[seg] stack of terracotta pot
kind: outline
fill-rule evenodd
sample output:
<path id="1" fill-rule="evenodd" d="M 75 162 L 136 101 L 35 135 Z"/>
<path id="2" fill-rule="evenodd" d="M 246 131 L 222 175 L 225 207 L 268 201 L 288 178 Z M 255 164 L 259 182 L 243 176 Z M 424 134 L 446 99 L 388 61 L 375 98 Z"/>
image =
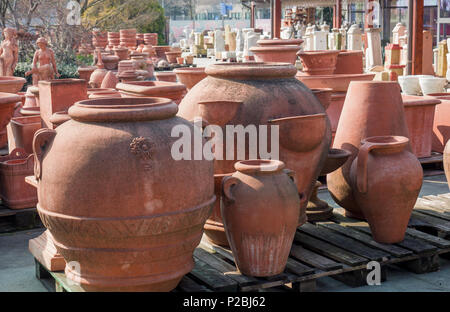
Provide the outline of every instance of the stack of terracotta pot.
<path id="1" fill-rule="evenodd" d="M 145 43 L 144 36 L 144 34 L 142 33 L 137 33 L 136 36 L 137 44 L 138 46 Z"/>
<path id="2" fill-rule="evenodd" d="M 92 31 L 92 43 L 94 47 L 95 48 L 99 48 L 104 49 L 108 44 L 108 42 L 107 33 L 102 31 Z"/>
<path id="3" fill-rule="evenodd" d="M 136 36 L 136 29 L 121 29 L 120 32 L 120 44 L 121 46 L 130 47 L 136 47 L 137 43 Z"/>
<path id="4" fill-rule="evenodd" d="M 108 32 L 108 45 L 114 47 L 119 46 L 120 44 L 120 33 L 118 32 Z"/>
<path id="5" fill-rule="evenodd" d="M 296 53 L 301 49 L 302 39 L 264 39 L 257 42 L 258 46 L 250 48 L 250 50 L 254 55 L 255 61 L 260 62 L 283 62 L 290 63 L 294 65 L 296 61 L 297 57 Z"/>
<path id="6" fill-rule="evenodd" d="M 144 36 L 144 41 L 145 45 L 150 45 L 154 46 L 158 45 L 158 34 L 156 33 L 145 33 Z"/>

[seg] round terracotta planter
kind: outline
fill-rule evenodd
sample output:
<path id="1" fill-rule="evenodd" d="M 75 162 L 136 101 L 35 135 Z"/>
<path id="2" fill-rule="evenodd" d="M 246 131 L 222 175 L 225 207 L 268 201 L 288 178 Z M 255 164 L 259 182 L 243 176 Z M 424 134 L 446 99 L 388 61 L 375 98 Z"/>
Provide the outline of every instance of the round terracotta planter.
<path id="1" fill-rule="evenodd" d="M 211 211 L 215 201 L 213 186 L 213 162 L 206 160 L 175 160 L 171 155 L 172 144 L 179 138 L 170 137 L 171 130 L 178 125 L 193 131 L 194 126 L 186 120 L 176 117 L 177 105 L 167 99 L 157 98 L 109 98 L 80 101 L 69 108 L 70 120 L 59 126 L 57 130 L 41 129 L 36 133 L 33 144 L 36 163 L 35 174 L 38 184 L 38 211 L 42 221 L 53 236 L 56 248 L 68 263 L 76 261 L 80 269 L 73 266 L 66 266 L 65 272 L 67 279 L 80 283 L 83 288 L 89 291 L 169 291 L 176 287 L 181 278 L 194 267 L 193 251 L 200 242 L 205 222 Z M 170 183 L 166 181 L 176 176 Z"/>
<path id="2" fill-rule="evenodd" d="M 182 52 L 180 51 L 171 51 L 169 52 L 165 52 L 166 58 L 169 63 L 173 64 L 177 63 L 177 57 L 181 57 Z"/>
<path id="3" fill-rule="evenodd" d="M 293 65 L 284 63 L 253 63 L 219 63 L 207 66 L 205 72 L 207 76 L 193 87 L 186 95 L 180 104 L 180 110 L 178 115 L 188 120 L 192 120 L 199 115 L 206 123 L 219 126 L 225 136 L 227 125 L 233 126 L 240 125 L 244 127 L 250 125 L 255 126 L 258 134 L 260 125 L 266 125 L 268 129 L 267 140 L 270 140 L 270 132 L 271 126 L 279 125 L 279 158 L 291 169 L 298 173 L 298 190 L 301 195 L 301 208 L 299 224 L 303 224 L 306 220 L 305 210 L 309 196 L 325 160 L 331 141 L 331 132 L 330 125 L 323 106 L 310 90 L 293 77 L 297 71 Z M 233 172 L 237 154 L 236 149 L 228 151 L 234 155 L 234 159 L 227 158 L 225 151 L 229 147 L 224 137 L 223 159 L 215 159 L 215 174 L 225 174 Z M 249 142 L 245 139 L 245 150 L 249 151 Z M 258 158 L 268 158 L 262 153 Z"/>
<path id="4" fill-rule="evenodd" d="M 363 74 L 363 51 L 340 50 L 337 57 L 336 68 L 333 74 Z"/>
<path id="5" fill-rule="evenodd" d="M 172 99 L 175 103 L 179 104 L 185 95 L 186 93 L 186 87 L 182 84 L 170 82 L 158 81 L 132 81 L 125 83 L 120 83 L 116 85 L 116 89 L 120 91 L 122 97 L 162 97 Z"/>
<path id="6" fill-rule="evenodd" d="M 296 54 L 299 56 L 303 66 L 303 73 L 307 75 L 329 75 L 333 74 L 336 68 L 337 58 L 340 51 L 330 50 L 323 50 L 321 51 L 300 51 Z"/>
<path id="7" fill-rule="evenodd" d="M 189 68 L 178 68 L 173 70 L 179 82 L 185 85 L 188 91 L 195 86 L 195 85 L 206 77 L 205 68 L 199 67 L 191 67 Z"/>
<path id="8" fill-rule="evenodd" d="M 296 76 L 296 78 L 310 88 L 332 88 L 336 92 L 346 92 L 351 81 L 372 81 L 376 74 L 367 73 L 361 74 L 343 74 L 321 75 L 307 75 L 304 73 L 299 71 Z"/>
<path id="9" fill-rule="evenodd" d="M 262 39 L 257 41 L 257 45 L 260 46 L 273 46 L 282 45 L 280 46 L 289 45 L 295 45 L 299 46 L 305 41 L 301 39 Z"/>
<path id="10" fill-rule="evenodd" d="M 423 171 L 421 165 L 416 156 L 408 151 L 408 138 L 400 136 L 377 136 L 363 139 L 357 156 L 353 161 L 350 172 L 350 178 L 353 189 L 353 194 L 357 204 L 361 207 L 363 214 L 369 223 L 372 235 L 375 241 L 388 244 L 397 243 L 403 240 L 408 223 L 422 185 Z"/>
<path id="11" fill-rule="evenodd" d="M 346 216 L 362 219 L 364 219 L 362 208 L 355 200 L 354 194 L 355 190 L 350 182 L 350 168 L 353 161 L 357 155 L 360 147 L 360 143 L 362 139 L 373 136 L 394 135 L 408 137 L 408 131 L 405 118 L 402 98 L 400 92 L 400 85 L 396 82 L 364 81 L 353 81 L 350 84 L 345 100 L 334 140 L 333 147 L 350 151 L 352 154 L 344 165 L 337 170 L 327 175 L 327 183 L 328 189 L 334 200 L 342 207 L 346 209 Z M 408 141 L 408 151 L 412 150 Z"/>
<path id="12" fill-rule="evenodd" d="M 26 79 L 21 77 L 5 76 L 1 77 L 0 78 L 0 92 L 5 93 L 15 93 L 19 92 L 22 88 L 26 81 Z"/>
<path id="13" fill-rule="evenodd" d="M 177 82 L 177 76 L 175 72 L 155 72 L 154 75 L 157 81 L 175 82 Z"/>
<path id="14" fill-rule="evenodd" d="M 261 277 L 277 275 L 284 271 L 296 230 L 299 216 L 299 201 L 294 172 L 284 168 L 284 162 L 272 160 L 247 160 L 238 162 L 234 165 L 237 171 L 231 176 L 224 178 L 222 183 L 223 199 L 223 205 L 221 209 L 227 236 L 239 271 L 244 275 Z"/>
<path id="15" fill-rule="evenodd" d="M 292 45 L 266 45 L 268 46 L 252 47 L 251 46 L 250 50 L 254 55 L 256 62 L 282 62 L 289 63 L 295 65 L 295 60 L 296 62 L 297 57 L 296 53 L 300 50 L 300 46 Z"/>

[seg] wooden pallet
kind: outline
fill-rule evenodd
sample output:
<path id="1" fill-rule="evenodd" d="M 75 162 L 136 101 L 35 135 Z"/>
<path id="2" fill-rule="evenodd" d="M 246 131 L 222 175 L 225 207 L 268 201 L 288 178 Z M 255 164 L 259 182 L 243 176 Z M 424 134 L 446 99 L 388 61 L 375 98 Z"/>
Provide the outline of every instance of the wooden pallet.
<path id="1" fill-rule="evenodd" d="M 4 206 L 0 205 L 0 233 L 6 233 L 35 228 L 43 227 L 36 208 L 29 208 L 16 210 L 10 209 Z"/>

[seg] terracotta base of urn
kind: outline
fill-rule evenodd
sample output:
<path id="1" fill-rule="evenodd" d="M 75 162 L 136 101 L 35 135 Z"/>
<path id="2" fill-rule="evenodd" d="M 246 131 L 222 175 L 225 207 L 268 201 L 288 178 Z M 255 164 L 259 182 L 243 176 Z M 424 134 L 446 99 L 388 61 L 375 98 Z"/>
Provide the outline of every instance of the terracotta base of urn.
<path id="1" fill-rule="evenodd" d="M 44 266 L 48 270 L 52 272 L 59 271 L 63 271 L 66 265 L 64 258 L 58 253 L 55 246 L 53 242 L 53 238 L 50 232 L 47 230 L 39 236 L 29 241 L 29 250 L 36 260 Z"/>

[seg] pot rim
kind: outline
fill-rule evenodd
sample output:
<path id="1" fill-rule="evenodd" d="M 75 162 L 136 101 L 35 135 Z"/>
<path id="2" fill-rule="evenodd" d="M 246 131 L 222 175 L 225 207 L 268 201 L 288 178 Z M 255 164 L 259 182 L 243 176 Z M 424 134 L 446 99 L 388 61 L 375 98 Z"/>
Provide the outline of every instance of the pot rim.
<path id="1" fill-rule="evenodd" d="M 21 102 L 21 96 L 13 93 L 0 92 L 0 104 L 14 104 L 18 102 Z"/>
<path id="2" fill-rule="evenodd" d="M 301 57 L 303 56 L 322 55 L 338 55 L 340 52 L 340 50 L 316 50 L 312 51 L 301 51 L 297 52 L 297 55 Z"/>
<path id="3" fill-rule="evenodd" d="M 389 149 L 393 147 L 401 147 L 405 146 L 406 147 L 409 143 L 410 140 L 406 137 L 402 136 L 391 135 L 388 135 L 384 136 L 374 136 L 365 138 L 361 140 L 361 145 L 364 145 L 366 143 L 370 143 L 373 147 L 375 149 Z"/>
<path id="4" fill-rule="evenodd" d="M 235 63 L 227 63 L 215 63 L 207 66 L 205 71 L 208 76 L 230 79 L 249 79 L 253 80 L 260 79 L 287 78 L 294 78 L 297 71 L 296 67 L 292 64 L 279 62 L 257 62 Z"/>
<path id="5" fill-rule="evenodd" d="M 188 67 L 184 68 L 177 68 L 172 71 L 176 74 L 196 74 L 201 75 L 201 74 L 206 76 L 204 67 Z"/>
<path id="6" fill-rule="evenodd" d="M 234 164 L 235 169 L 240 172 L 248 174 L 249 173 L 272 173 L 277 172 L 285 168 L 285 163 L 279 160 L 265 159 L 251 159 L 239 161 Z"/>
<path id="7" fill-rule="evenodd" d="M 52 85 L 61 85 L 66 84 L 79 83 L 84 85 L 86 84 L 86 80 L 82 79 L 72 78 L 66 78 L 62 79 L 58 79 L 44 80 L 39 81 L 39 84 Z M 98 69 L 97 67 L 96 71 Z M 107 70 L 105 69 L 104 69 L 105 71 Z"/>
<path id="8" fill-rule="evenodd" d="M 26 81 L 26 79 L 22 77 L 8 76 L 0 76 L 0 84 L 9 84 L 13 83 L 16 84 L 20 83 L 24 84 Z"/>
<path id="9" fill-rule="evenodd" d="M 250 48 L 251 53 L 252 52 L 263 53 L 277 52 L 279 53 L 288 52 L 292 53 L 297 51 L 301 49 L 301 47 L 300 46 L 292 45 L 269 45 L 267 46 L 255 46 Z"/>
<path id="10" fill-rule="evenodd" d="M 272 39 L 261 39 L 257 41 L 257 44 L 262 46 L 281 45 L 300 45 L 305 41 L 302 39 L 281 39 L 276 38 Z"/>

